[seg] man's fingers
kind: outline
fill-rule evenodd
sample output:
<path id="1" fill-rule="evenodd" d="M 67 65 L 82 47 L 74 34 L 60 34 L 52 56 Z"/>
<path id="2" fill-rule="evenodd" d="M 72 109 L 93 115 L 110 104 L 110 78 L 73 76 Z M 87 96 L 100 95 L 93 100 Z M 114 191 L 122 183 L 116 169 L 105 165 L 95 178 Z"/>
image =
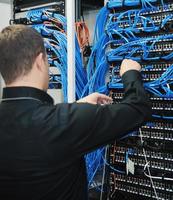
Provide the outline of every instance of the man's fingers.
<path id="1" fill-rule="evenodd" d="M 112 98 L 108 96 L 103 94 L 99 94 L 99 98 L 110 101 L 112 101 Z"/>
<path id="2" fill-rule="evenodd" d="M 101 94 L 99 94 L 98 101 L 99 104 L 111 104 L 113 101 L 111 97 Z"/>
<path id="3" fill-rule="evenodd" d="M 77 101 L 77 103 L 86 103 L 95 104 L 93 105 L 98 104 L 111 104 L 112 102 L 112 98 L 103 94 L 98 93 L 94 93 Z"/>

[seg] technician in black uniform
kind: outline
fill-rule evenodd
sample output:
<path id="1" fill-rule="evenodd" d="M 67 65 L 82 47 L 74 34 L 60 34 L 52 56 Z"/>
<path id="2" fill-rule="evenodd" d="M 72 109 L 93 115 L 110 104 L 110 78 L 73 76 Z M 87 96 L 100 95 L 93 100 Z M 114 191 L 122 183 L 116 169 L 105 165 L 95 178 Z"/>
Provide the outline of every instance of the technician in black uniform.
<path id="1" fill-rule="evenodd" d="M 70 104 L 64 104 L 53 105 L 53 100 L 46 92 L 49 80 L 47 59 L 42 38 L 35 30 L 21 25 L 6 27 L 0 35 L 0 71 L 5 81 L 7 87 L 4 88 L 2 101 L 0 105 L 0 200 L 87 200 L 87 184 L 86 169 L 84 159 L 84 155 L 102 146 L 119 139 L 125 135 L 131 130 L 139 126 L 150 117 L 151 110 L 146 93 L 142 85 L 141 76 L 139 72 L 141 68 L 139 64 L 131 60 L 124 60 L 121 67 L 121 75 L 125 89 L 125 93 L 123 102 L 117 105 L 98 105 L 109 102 L 111 99 L 107 96 L 95 93 L 77 102 Z"/>

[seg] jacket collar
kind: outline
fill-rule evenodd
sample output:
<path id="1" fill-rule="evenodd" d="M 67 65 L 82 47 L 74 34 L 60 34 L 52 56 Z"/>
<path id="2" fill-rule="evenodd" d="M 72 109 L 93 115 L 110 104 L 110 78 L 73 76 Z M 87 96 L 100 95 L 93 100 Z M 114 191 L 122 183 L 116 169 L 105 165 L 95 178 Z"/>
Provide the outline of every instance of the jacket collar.
<path id="1" fill-rule="evenodd" d="M 7 87 L 3 89 L 3 96 L 2 100 L 9 99 L 9 100 L 14 98 L 25 99 L 25 98 L 28 99 L 30 98 L 33 99 L 40 101 L 43 103 L 53 104 L 54 102 L 51 96 L 50 96 L 45 92 L 42 90 L 36 88 L 30 87 Z"/>

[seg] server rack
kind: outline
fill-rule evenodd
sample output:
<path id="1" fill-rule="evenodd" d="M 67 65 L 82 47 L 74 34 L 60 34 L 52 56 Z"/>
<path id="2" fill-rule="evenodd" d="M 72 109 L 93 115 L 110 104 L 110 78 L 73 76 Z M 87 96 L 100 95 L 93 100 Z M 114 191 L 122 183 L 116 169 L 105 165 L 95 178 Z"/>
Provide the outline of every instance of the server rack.
<path id="1" fill-rule="evenodd" d="M 168 92 L 167 95 L 163 88 L 157 88 L 159 92 L 164 95 L 155 94 L 152 92 L 148 92 L 152 106 L 153 116 L 151 120 L 142 126 L 140 130 L 139 129 L 135 130 L 126 138 L 116 142 L 109 147 L 109 164 L 112 166 L 109 169 L 109 182 L 110 186 L 109 197 L 110 200 L 116 199 L 120 200 L 123 199 L 144 200 L 148 199 L 171 200 L 173 199 L 173 117 L 173 94 Z M 144 52 L 140 49 L 133 54 L 140 59 L 138 60 L 142 65 L 142 73 L 144 84 L 160 79 L 163 75 L 173 63 L 172 57 L 169 59 L 163 59 L 173 51 L 173 18 L 171 17 L 173 14 L 173 5 L 172 1 L 165 1 L 163 6 L 160 1 L 157 1 L 152 8 L 144 9 L 140 6 L 127 6 L 123 5 L 119 8 L 109 7 L 109 3 L 106 5 L 111 9 L 111 14 L 116 13 L 112 19 L 112 22 L 117 24 L 117 27 L 122 28 L 122 33 L 130 27 L 134 27 L 134 24 L 129 24 L 130 21 L 135 23 L 136 12 L 138 12 L 138 17 L 142 19 L 148 19 L 145 25 L 139 20 L 135 26 L 136 32 L 133 34 L 140 39 L 145 38 L 153 38 L 154 43 L 152 43 L 152 39 L 147 42 L 148 45 L 154 45 L 148 51 L 151 57 L 159 57 L 159 59 L 147 60 L 143 58 Z M 115 88 L 113 82 L 120 78 L 119 75 L 119 68 L 120 62 L 110 58 L 109 62 L 110 64 L 110 93 L 115 103 L 121 102 L 123 95 L 123 89 Z M 126 44 L 115 33 L 114 39 L 122 42 L 114 44 L 109 48 L 116 49 Z M 173 90 L 172 84 L 167 83 L 168 90 Z M 154 32 L 152 29 L 153 24 L 157 28 Z M 146 27 L 151 28 L 151 31 L 145 31 Z M 132 47 L 137 48 L 139 44 L 137 44 Z M 124 58 L 126 58 L 126 54 L 123 54 Z M 120 23 L 117 22 L 121 18 Z M 172 80 L 173 76 L 169 78 Z"/>
<path id="2" fill-rule="evenodd" d="M 11 24 L 18 24 L 31 25 L 29 26 L 36 25 L 42 23 L 46 23 L 46 19 L 44 22 L 36 22 L 38 21 L 33 22 L 32 20 L 28 19 L 27 19 L 26 15 L 28 11 L 43 9 L 45 8 L 52 11 L 53 13 L 58 14 L 65 16 L 65 0 L 35 0 L 14 0 L 13 3 L 13 19 L 11 20 Z M 50 64 L 49 72 L 50 78 L 49 89 L 56 89 L 56 91 L 51 90 L 50 93 L 54 95 L 52 96 L 57 96 L 58 93 L 59 95 L 59 99 L 63 100 L 61 89 L 62 89 L 62 84 L 56 79 L 61 79 L 61 74 L 60 72 L 54 64 L 53 62 L 48 64 Z M 50 55 L 54 56 L 53 52 L 49 49 L 47 49 L 47 53 Z M 43 37 L 44 39 L 53 37 L 50 35 L 43 35 Z M 61 24 L 57 25 L 62 27 Z M 59 30 L 58 27 L 57 30 Z"/>

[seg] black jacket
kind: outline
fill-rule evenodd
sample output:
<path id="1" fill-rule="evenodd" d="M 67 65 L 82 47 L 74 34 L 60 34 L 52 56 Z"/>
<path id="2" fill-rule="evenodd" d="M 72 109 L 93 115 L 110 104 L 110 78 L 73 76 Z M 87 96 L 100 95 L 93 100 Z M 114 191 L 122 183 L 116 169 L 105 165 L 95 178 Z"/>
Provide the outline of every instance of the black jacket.
<path id="1" fill-rule="evenodd" d="M 117 105 L 107 105 L 103 106 L 78 103 L 53 105 L 53 100 L 49 95 L 42 91 L 35 88 L 25 87 L 18 87 L 4 88 L 3 100 L 0 105 L 0 200 L 83 200 L 87 200 L 87 185 L 85 164 L 83 156 L 87 153 L 120 138 L 136 127 L 139 127 L 150 115 L 150 107 L 147 96 L 143 88 L 139 72 L 132 70 L 123 75 L 123 81 L 125 89 L 125 96 L 123 102 Z"/>

